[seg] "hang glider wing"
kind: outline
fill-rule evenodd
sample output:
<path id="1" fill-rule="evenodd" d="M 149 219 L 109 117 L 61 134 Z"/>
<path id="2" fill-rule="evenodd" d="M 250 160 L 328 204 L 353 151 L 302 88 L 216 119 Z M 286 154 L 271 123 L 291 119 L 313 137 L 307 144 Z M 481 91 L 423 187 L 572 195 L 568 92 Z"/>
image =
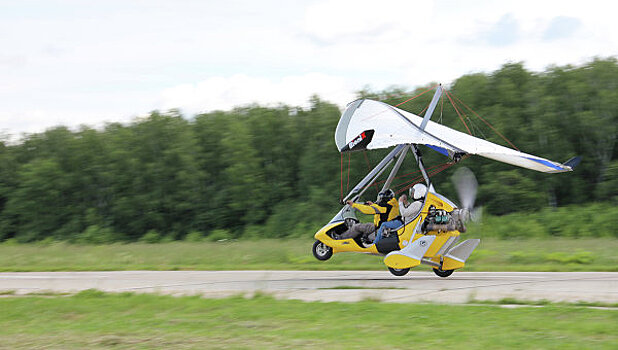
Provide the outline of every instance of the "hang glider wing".
<path id="1" fill-rule="evenodd" d="M 571 171 L 576 162 L 572 161 L 562 164 L 495 144 L 491 142 L 463 133 L 437 123 L 429 121 L 424 130 L 419 129 L 423 118 L 416 115 L 378 101 L 363 99 L 355 101 L 348 105 L 342 116 L 336 129 L 335 138 L 336 144 L 340 152 L 356 151 L 357 150 L 386 148 L 400 144 L 424 144 L 446 155 L 463 154 L 471 154 L 481 156 L 498 161 L 542 172 L 553 173 Z"/>

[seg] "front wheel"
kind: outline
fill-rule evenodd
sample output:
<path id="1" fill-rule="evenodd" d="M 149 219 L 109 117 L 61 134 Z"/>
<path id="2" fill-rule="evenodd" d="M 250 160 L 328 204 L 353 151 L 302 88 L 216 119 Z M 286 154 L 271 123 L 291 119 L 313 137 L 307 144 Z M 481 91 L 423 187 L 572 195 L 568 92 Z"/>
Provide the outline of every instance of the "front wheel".
<path id="1" fill-rule="evenodd" d="M 403 276 L 407 274 L 409 272 L 410 268 L 399 269 L 395 269 L 390 267 L 388 267 L 389 270 L 393 275 L 398 276 Z"/>
<path id="2" fill-rule="evenodd" d="M 454 271 L 453 269 L 449 270 L 445 270 L 434 268 L 433 271 L 437 276 L 445 278 L 450 276 Z"/>
<path id="3" fill-rule="evenodd" d="M 328 260 L 332 255 L 333 253 L 333 249 L 325 244 L 318 240 L 316 240 L 313 245 L 312 251 L 315 258 L 322 261 Z"/>

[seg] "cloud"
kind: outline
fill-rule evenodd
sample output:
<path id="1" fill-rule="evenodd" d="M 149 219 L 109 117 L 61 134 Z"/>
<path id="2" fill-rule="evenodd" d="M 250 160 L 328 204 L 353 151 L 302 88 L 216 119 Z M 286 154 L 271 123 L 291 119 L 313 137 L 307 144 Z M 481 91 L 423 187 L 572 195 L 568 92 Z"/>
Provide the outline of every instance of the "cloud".
<path id="1" fill-rule="evenodd" d="M 95 4 L 59 0 L 50 5 L 45 2 L 16 2 L 0 13 L 0 77 L 0 129 L 8 128 L 15 132 L 34 130 L 37 122 L 41 129 L 57 121 L 73 125 L 98 123 L 100 119 L 121 120 L 153 110 L 179 107 L 188 113 L 229 108 L 250 103 L 304 105 L 313 92 L 342 106 L 353 98 L 354 92 L 368 84 L 376 90 L 396 85 L 409 88 L 435 81 L 446 83 L 468 72 L 491 72 L 507 61 L 524 61 L 528 69 L 541 70 L 551 64 L 581 63 L 593 56 L 618 55 L 618 26 L 613 19 L 618 3 L 589 0 L 586 7 L 575 1 L 566 1 L 557 6 L 553 3 L 534 0 L 502 1 L 421 1 L 393 0 L 379 3 L 367 0 L 309 0 L 297 2 L 233 0 L 228 2 L 184 1 L 179 4 L 161 0 L 131 2 L 112 0 Z"/>
<path id="2" fill-rule="evenodd" d="M 431 18 L 433 4 L 432 0 L 422 1 L 392 0 L 384 3 L 368 0 L 326 0 L 312 4 L 305 11 L 303 26 L 305 33 L 320 43 L 327 44 L 333 44 L 345 42 L 365 42 L 377 40 L 390 40 L 415 33 L 427 26 L 429 18 Z"/>
<path id="3" fill-rule="evenodd" d="M 544 32 L 542 37 L 544 41 L 551 41 L 571 37 L 582 25 L 581 21 L 575 18 L 571 17 L 558 16 L 553 18 Z"/>
<path id="4" fill-rule="evenodd" d="M 102 112 L 93 112 L 89 110 L 76 110 L 68 107 L 64 110 L 52 109 L 25 109 L 18 111 L 0 113 L 0 137 L 8 136 L 8 141 L 18 141 L 22 134 L 29 134 L 42 132 L 47 129 L 59 126 L 66 126 L 73 129 L 77 129 L 79 125 L 84 125 L 97 128 L 103 127 L 106 122 L 128 122 L 135 117 L 127 114 Z"/>
<path id="5" fill-rule="evenodd" d="M 27 61 L 27 58 L 23 55 L 0 55 L 0 66 L 5 66 L 10 69 L 17 68 L 21 67 L 25 65 Z"/>
<path id="6" fill-rule="evenodd" d="M 184 111 L 191 114 L 216 110 L 229 110 L 237 106 L 255 102 L 264 105 L 275 105 L 283 102 L 293 106 L 307 107 L 310 96 L 317 93 L 321 98 L 343 105 L 350 101 L 354 98 L 353 87 L 349 85 L 343 77 L 333 76 L 320 73 L 309 73 L 304 75 L 290 76 L 279 79 L 272 79 L 238 74 L 228 77 L 214 77 L 192 84 L 184 84 L 169 88 L 162 91 L 159 103 L 161 109 L 179 108 Z"/>
<path id="7" fill-rule="evenodd" d="M 520 27 L 518 22 L 512 14 L 506 14 L 501 17 L 499 21 L 492 25 L 490 29 L 481 35 L 488 44 L 492 46 L 507 46 L 516 43 L 520 37 Z"/>

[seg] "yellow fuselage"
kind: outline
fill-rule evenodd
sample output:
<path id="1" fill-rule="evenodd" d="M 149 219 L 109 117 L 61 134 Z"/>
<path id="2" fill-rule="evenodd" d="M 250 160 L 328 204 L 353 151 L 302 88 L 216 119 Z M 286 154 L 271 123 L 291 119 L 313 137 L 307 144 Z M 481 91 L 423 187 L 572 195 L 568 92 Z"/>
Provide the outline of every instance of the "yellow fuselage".
<path id="1" fill-rule="evenodd" d="M 410 222 L 406 222 L 405 226 L 398 231 L 399 239 L 399 247 L 400 249 L 424 235 L 418 232 L 412 237 L 416 227 L 421 224 L 427 215 L 429 207 L 433 205 L 437 209 L 441 209 L 451 212 L 454 208 L 448 204 L 429 191 L 420 214 L 415 219 Z M 384 255 L 378 251 L 375 245 L 364 247 L 359 246 L 354 239 L 349 239 L 337 240 L 330 237 L 327 233 L 336 226 L 343 225 L 343 222 L 336 222 L 325 226 L 316 233 L 314 237 L 333 249 L 333 253 L 348 252 L 355 252 Z M 449 238 L 460 236 L 460 231 L 451 231 L 441 232 L 433 231 L 426 234 L 429 235 L 436 235 L 435 239 L 427 251 L 424 257 L 439 263 L 440 259 L 439 251 Z"/>

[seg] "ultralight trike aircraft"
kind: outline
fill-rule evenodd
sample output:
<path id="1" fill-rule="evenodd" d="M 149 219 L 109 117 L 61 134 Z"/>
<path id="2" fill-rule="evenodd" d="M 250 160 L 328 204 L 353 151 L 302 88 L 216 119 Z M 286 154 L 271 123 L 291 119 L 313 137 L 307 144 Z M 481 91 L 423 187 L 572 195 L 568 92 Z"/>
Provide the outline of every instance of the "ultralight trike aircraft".
<path id="1" fill-rule="evenodd" d="M 348 200 L 358 201 L 368 188 L 373 185 L 386 169 L 392 164 L 392 168 L 382 187 L 382 191 L 388 189 L 399 170 L 407 154 L 411 153 L 415 158 L 427 189 L 421 211 L 415 218 L 408 220 L 400 227 L 385 234 L 375 245 L 372 239 L 365 235 L 347 239 L 337 239 L 340 234 L 359 221 L 353 208 L 347 204 L 322 228 L 316 233 L 313 254 L 318 260 L 328 260 L 333 254 L 343 252 L 357 252 L 385 256 L 384 263 L 392 274 L 403 277 L 411 268 L 424 264 L 431 266 L 437 276 L 449 277 L 454 270 L 463 268 L 466 261 L 479 243 L 480 239 L 469 239 L 458 243 L 465 222 L 474 214 L 473 205 L 476 189 L 476 181 L 471 173 L 460 176 L 458 191 L 460 195 L 461 207 L 436 191 L 424 166 L 418 145 L 425 145 L 449 157 L 452 164 L 470 155 L 478 155 L 498 161 L 542 172 L 555 173 L 571 171 L 579 163 L 580 157 L 575 157 L 562 164 L 492 143 L 455 130 L 430 120 L 443 91 L 442 86 L 438 86 L 423 118 L 382 102 L 368 99 L 360 99 L 349 104 L 341 116 L 335 132 L 335 141 L 340 153 L 394 147 L 342 200 L 342 204 Z M 460 221 L 453 225 L 446 225 L 454 221 Z"/>

